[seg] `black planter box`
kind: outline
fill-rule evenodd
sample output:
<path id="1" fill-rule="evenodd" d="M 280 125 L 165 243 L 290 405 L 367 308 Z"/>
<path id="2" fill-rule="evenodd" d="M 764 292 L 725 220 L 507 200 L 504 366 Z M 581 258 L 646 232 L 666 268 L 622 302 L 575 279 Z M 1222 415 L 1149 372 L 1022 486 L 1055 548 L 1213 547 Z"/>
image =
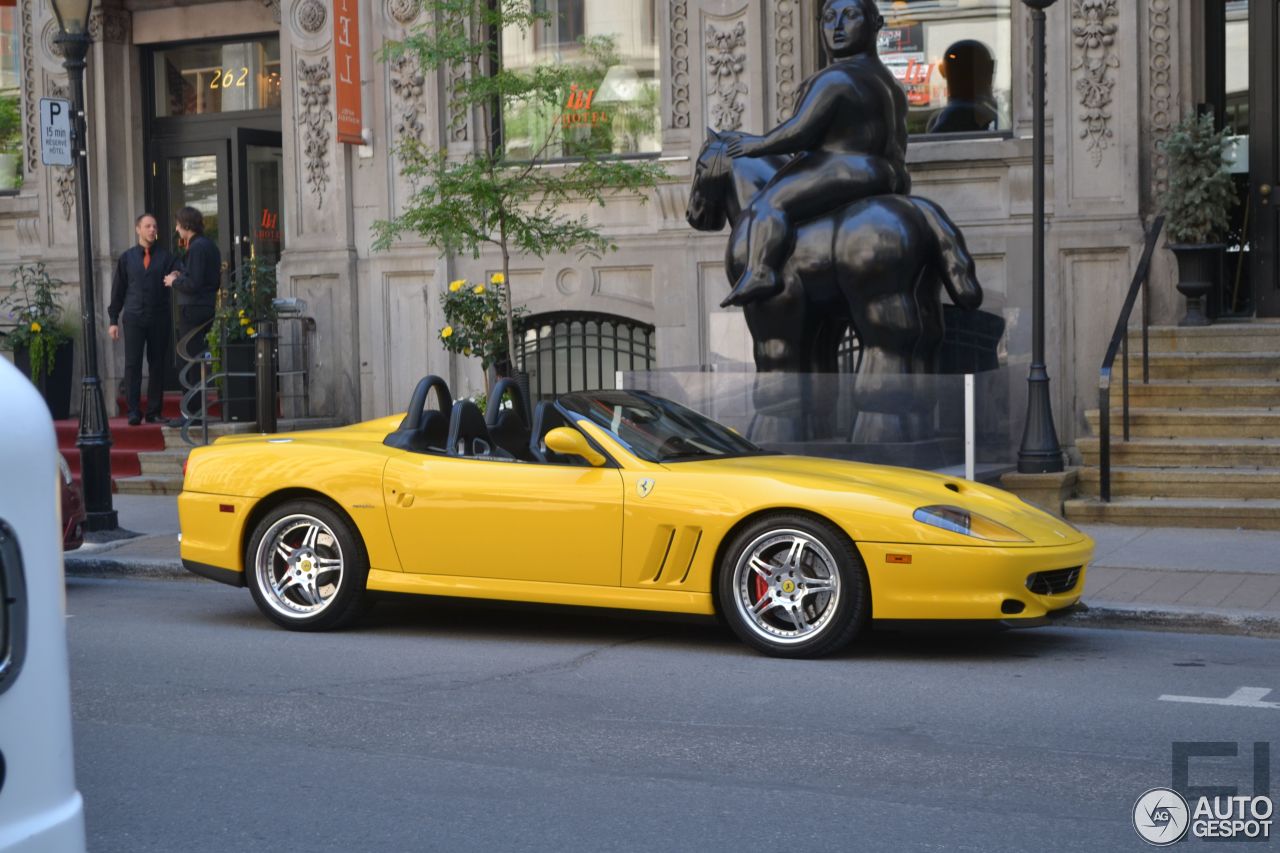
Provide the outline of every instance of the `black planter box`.
<path id="1" fill-rule="evenodd" d="M 222 370 L 230 374 L 249 374 L 245 375 L 229 375 L 223 378 L 222 387 L 225 391 L 220 400 L 224 421 L 251 422 L 256 421 L 256 344 L 252 341 L 226 344 L 222 354 Z"/>
<path id="2" fill-rule="evenodd" d="M 70 417 L 71 390 L 74 367 L 74 341 L 68 340 L 59 346 L 56 352 L 52 371 L 43 375 L 39 382 L 34 382 L 44 399 L 54 420 L 64 420 Z M 32 375 L 29 351 L 25 347 L 14 350 L 14 363 L 29 379 Z"/>

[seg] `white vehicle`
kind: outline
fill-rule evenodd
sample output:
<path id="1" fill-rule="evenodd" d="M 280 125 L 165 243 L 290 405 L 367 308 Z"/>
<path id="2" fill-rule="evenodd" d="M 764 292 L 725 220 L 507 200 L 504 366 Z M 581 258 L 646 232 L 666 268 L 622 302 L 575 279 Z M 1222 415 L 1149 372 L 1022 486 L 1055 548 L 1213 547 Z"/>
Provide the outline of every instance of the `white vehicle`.
<path id="1" fill-rule="evenodd" d="M 0 712 L 0 850 L 4 853 L 75 853 L 85 850 L 82 798 L 75 786 L 73 761 L 57 455 L 55 435 L 47 407 L 33 386 L 6 360 L 0 359 Z"/>

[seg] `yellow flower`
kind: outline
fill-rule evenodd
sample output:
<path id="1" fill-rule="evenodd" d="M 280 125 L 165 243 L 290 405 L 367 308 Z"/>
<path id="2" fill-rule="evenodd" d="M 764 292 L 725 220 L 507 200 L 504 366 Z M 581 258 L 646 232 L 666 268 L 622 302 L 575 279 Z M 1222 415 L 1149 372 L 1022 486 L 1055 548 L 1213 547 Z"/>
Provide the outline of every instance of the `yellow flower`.
<path id="1" fill-rule="evenodd" d="M 252 326 L 248 326 L 246 330 L 248 335 L 253 337 L 256 333 L 253 327 Z"/>
<path id="2" fill-rule="evenodd" d="M 242 326 L 248 326 L 250 322 L 247 318 L 241 316 L 239 323 Z"/>
<path id="3" fill-rule="evenodd" d="M 446 325 L 440 332 L 440 336 L 442 339 L 446 339 L 452 336 L 453 330 L 451 325 Z"/>
<path id="4" fill-rule="evenodd" d="M 33 321 L 30 326 L 31 332 L 36 333 L 40 333 L 42 329 L 40 322 Z"/>
<path id="5" fill-rule="evenodd" d="M 242 309 L 238 311 L 238 316 L 242 318 L 246 317 L 246 313 L 244 309 Z"/>
<path id="6" fill-rule="evenodd" d="M 464 356 L 471 356 L 472 354 L 472 349 L 469 347 L 465 347 L 463 351 Z"/>
<path id="7" fill-rule="evenodd" d="M 450 282 L 449 287 L 449 292 L 456 292 L 466 285 L 466 280 L 457 280 Z"/>
<path id="8" fill-rule="evenodd" d="M 497 272 L 492 275 L 490 280 L 492 284 L 501 285 L 505 283 L 505 275 L 501 272 Z"/>
<path id="9" fill-rule="evenodd" d="M 473 293 L 477 295 L 481 295 L 485 292 L 485 288 L 483 284 L 477 284 L 473 289 Z"/>

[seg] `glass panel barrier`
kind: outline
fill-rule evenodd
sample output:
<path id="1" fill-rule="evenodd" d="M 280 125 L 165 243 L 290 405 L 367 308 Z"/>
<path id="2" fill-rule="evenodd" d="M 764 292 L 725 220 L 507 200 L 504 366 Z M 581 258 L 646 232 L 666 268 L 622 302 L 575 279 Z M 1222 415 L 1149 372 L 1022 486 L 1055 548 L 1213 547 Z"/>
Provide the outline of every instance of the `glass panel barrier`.
<path id="1" fill-rule="evenodd" d="M 747 366 L 737 369 L 620 372 L 621 387 L 631 390 L 645 390 L 670 399 L 722 423 L 758 445 L 779 452 L 911 467 L 964 475 L 964 378 L 963 374 L 863 376 L 844 374 L 759 374 Z M 1010 417 L 1012 380 L 1007 366 L 975 374 L 975 459 L 978 479 L 989 479 L 1013 467 L 1017 448 Z"/>

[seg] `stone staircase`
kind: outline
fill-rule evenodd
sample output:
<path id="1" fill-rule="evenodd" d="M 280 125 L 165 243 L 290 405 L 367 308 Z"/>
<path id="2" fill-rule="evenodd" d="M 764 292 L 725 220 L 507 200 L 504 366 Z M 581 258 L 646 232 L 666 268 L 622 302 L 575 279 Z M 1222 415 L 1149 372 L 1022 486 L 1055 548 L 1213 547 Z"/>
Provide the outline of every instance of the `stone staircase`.
<path id="1" fill-rule="evenodd" d="M 1123 441 L 1120 364 L 1115 365 L 1111 391 L 1111 503 L 1100 501 L 1099 414 L 1095 408 L 1085 414 L 1093 437 L 1082 437 L 1076 442 L 1085 462 L 1077 486 L 1079 497 L 1065 502 L 1065 514 L 1069 520 L 1150 526 L 1280 529 L 1280 321 L 1254 320 L 1195 328 L 1157 327 L 1150 328 L 1150 384 L 1141 383 L 1141 331 L 1130 332 L 1130 441 Z"/>

